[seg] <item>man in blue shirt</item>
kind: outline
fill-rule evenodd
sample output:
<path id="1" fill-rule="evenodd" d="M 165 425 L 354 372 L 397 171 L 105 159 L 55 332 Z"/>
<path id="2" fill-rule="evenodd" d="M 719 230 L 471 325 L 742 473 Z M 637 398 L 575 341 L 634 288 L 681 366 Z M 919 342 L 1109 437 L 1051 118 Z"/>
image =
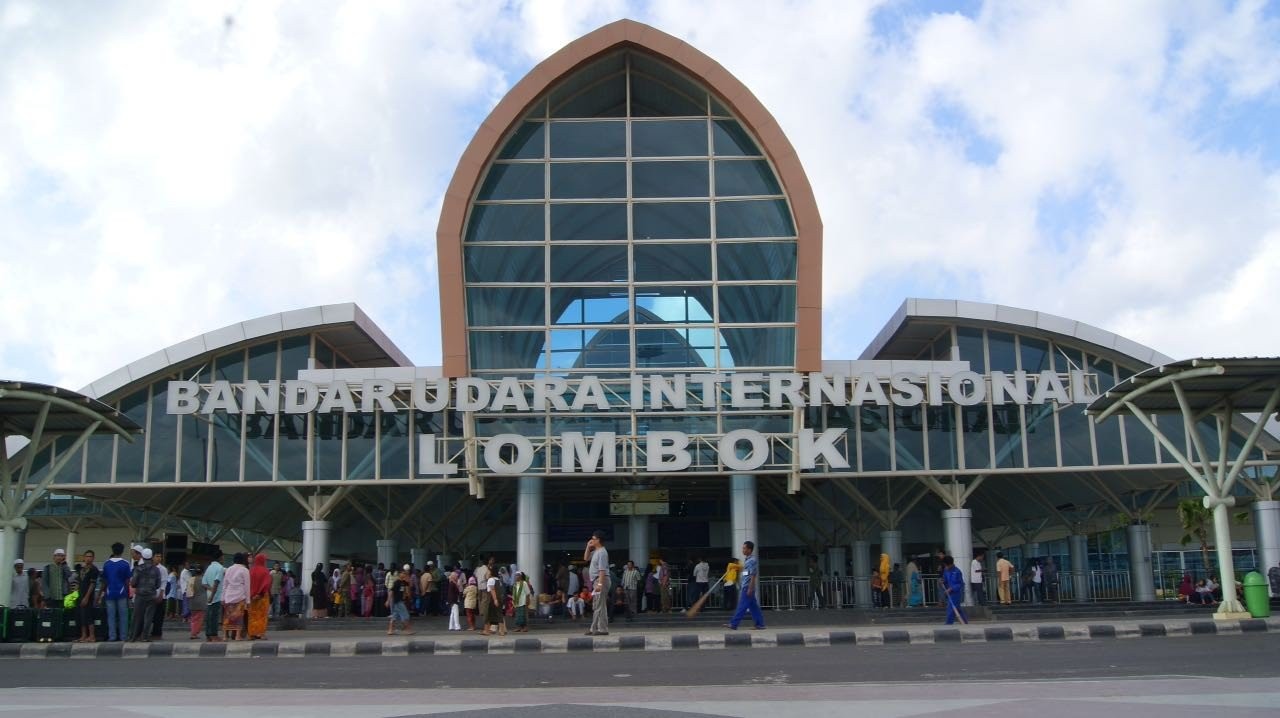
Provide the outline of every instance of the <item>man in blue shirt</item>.
<path id="1" fill-rule="evenodd" d="M 201 580 L 202 585 L 208 593 L 205 630 L 206 638 L 208 642 L 221 642 L 220 634 L 222 618 L 221 612 L 222 606 L 222 581 L 226 570 L 220 563 L 223 553 L 215 549 L 212 559 Z"/>
<path id="2" fill-rule="evenodd" d="M 751 541 L 745 541 L 742 548 L 742 552 L 744 557 L 741 571 L 739 575 L 740 592 L 737 609 L 727 627 L 732 630 L 736 630 L 746 612 L 750 610 L 757 631 L 765 628 L 764 619 L 758 601 L 758 562 L 754 554 L 755 544 Z"/>
<path id="3" fill-rule="evenodd" d="M 131 562 L 122 556 L 124 549 L 123 543 L 116 542 L 111 546 L 112 554 L 104 564 L 102 570 L 102 578 L 104 587 L 104 601 L 107 614 L 108 634 L 108 641 L 121 641 L 125 639 L 128 628 L 128 611 L 129 603 L 128 586 L 132 572 Z"/>
<path id="4" fill-rule="evenodd" d="M 941 580 L 945 594 L 948 608 L 946 624 L 951 625 L 958 618 L 962 624 L 967 624 L 968 620 L 961 607 L 965 594 L 965 579 L 960 569 L 956 567 L 953 557 L 946 554 L 943 558 L 943 569 Z"/>

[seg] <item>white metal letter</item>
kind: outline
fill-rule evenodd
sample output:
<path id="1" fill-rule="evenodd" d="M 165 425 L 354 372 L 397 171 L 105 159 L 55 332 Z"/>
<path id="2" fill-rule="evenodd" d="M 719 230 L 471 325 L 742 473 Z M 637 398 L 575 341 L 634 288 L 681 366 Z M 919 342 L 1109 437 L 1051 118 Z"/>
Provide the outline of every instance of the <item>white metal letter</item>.
<path id="1" fill-rule="evenodd" d="M 607 472 L 616 472 L 616 434 L 612 432 L 598 432 L 589 440 L 580 432 L 566 432 L 562 434 L 561 466 L 563 473 L 575 473 L 575 466 L 582 468 L 580 473 L 595 473 L 598 469 Z"/>
<path id="2" fill-rule="evenodd" d="M 518 475 L 528 470 L 534 461 L 534 448 L 531 441 L 526 437 L 516 434 L 499 434 L 487 440 L 484 449 L 484 457 L 486 465 L 497 474 L 506 475 Z M 502 449 L 507 446 L 514 447 L 515 453 L 514 460 L 509 462 L 502 457 Z"/>
<path id="3" fill-rule="evenodd" d="M 166 414 L 193 414 L 199 410 L 199 403 L 198 396 L 200 388 L 196 381 L 168 381 L 168 390 L 166 398 Z"/>
<path id="4" fill-rule="evenodd" d="M 728 469 L 739 471 L 752 471 L 763 465 L 769 456 L 768 446 L 764 435 L 757 431 L 746 429 L 739 429 L 728 432 L 720 439 L 717 449 L 720 460 Z M 742 440 L 750 443 L 750 450 L 741 457 L 738 456 L 737 447 Z"/>
<path id="5" fill-rule="evenodd" d="M 693 458 L 687 448 L 690 440 L 685 433 L 673 431 L 651 431 L 646 434 L 646 470 L 652 472 L 673 472 L 682 471 L 690 466 Z"/>
<path id="6" fill-rule="evenodd" d="M 847 457 L 839 452 L 835 446 L 835 442 L 848 430 L 841 428 L 824 430 L 815 440 L 814 430 L 810 428 L 805 428 L 800 431 L 798 438 L 800 469 L 811 469 L 815 468 L 819 456 L 825 459 L 829 467 L 833 469 L 846 469 L 850 467 Z"/>

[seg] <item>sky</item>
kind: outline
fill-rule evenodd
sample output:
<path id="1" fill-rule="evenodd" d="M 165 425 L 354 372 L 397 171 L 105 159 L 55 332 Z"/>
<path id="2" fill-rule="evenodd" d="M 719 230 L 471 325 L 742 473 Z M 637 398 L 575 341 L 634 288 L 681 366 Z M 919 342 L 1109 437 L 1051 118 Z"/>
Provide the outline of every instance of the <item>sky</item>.
<path id="1" fill-rule="evenodd" d="M 296 308 L 354 301 L 419 365 L 437 365 L 441 355 L 434 243 L 441 198 L 463 148 L 494 104 L 535 64 L 583 33 L 626 16 L 691 42 L 735 74 L 770 109 L 799 152 L 824 221 L 824 359 L 855 359 L 906 297 L 951 298 L 1000 303 L 1064 315 L 1116 332 L 1174 357 L 1280 355 L 1276 304 L 1280 250 L 1280 0 L 1074 2 L 863 0 L 824 2 L 557 1 L 52 3 L 0 0 L 0 376 L 77 388 L 168 345 L 235 322 Z"/>

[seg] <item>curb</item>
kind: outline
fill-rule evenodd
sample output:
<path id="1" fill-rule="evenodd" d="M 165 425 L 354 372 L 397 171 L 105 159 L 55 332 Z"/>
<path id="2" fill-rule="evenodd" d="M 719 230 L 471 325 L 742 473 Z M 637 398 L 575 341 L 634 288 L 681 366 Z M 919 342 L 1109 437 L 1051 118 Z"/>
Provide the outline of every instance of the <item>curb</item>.
<path id="1" fill-rule="evenodd" d="M 490 639 L 408 640 L 268 641 L 225 643 L 154 642 L 150 643 L 0 643 L 0 659 L 73 659 L 118 658 L 129 659 L 367 657 L 478 654 L 515 654 L 695 650 L 783 647 L 874 646 L 1016 642 L 1051 642 L 1268 633 L 1280 633 L 1280 617 L 1267 619 L 1201 620 L 1108 624 L 1053 624 L 1010 626 L 963 626 L 837 630 L 816 633 L 802 631 L 698 633 L 603 637 L 495 638 Z"/>

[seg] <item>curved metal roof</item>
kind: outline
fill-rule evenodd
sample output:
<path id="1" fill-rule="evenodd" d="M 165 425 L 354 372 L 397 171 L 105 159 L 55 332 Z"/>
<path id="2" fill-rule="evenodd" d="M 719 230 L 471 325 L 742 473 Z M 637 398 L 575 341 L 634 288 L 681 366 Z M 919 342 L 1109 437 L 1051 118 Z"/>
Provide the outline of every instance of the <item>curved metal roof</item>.
<path id="1" fill-rule="evenodd" d="M 1167 364 L 1175 360 L 1150 347 L 1103 329 L 1075 320 L 1043 312 L 996 304 L 959 300 L 907 298 L 863 352 L 860 359 L 878 359 L 892 345 L 912 342 L 907 330 L 912 323 L 924 319 L 965 320 L 996 325 L 1005 325 L 1018 332 L 1069 338 L 1083 344 L 1090 344 L 1149 366 Z M 933 340 L 932 336 L 926 340 L 920 339 L 925 343 Z"/>
<path id="2" fill-rule="evenodd" d="M 1180 388 L 1190 410 L 1198 414 L 1211 412 L 1230 403 L 1233 411 L 1249 413 L 1262 411 L 1267 407 L 1268 401 L 1280 385 L 1280 358 L 1201 358 L 1179 361 L 1145 370 L 1119 383 L 1102 394 L 1089 405 L 1087 412 L 1100 420 L 1113 413 L 1122 402 L 1130 402 L 1144 410 L 1156 412 L 1177 412 L 1181 407 L 1172 381 L 1182 380 Z"/>
<path id="3" fill-rule="evenodd" d="M 29 437 L 35 429 L 44 405 L 49 404 L 43 430 L 50 436 L 62 433 L 84 431 L 96 421 L 102 421 L 106 430 L 125 436 L 142 432 L 141 428 L 131 419 L 114 408 L 83 394 L 55 386 L 30 382 L 0 380 L 0 425 Z M 51 404 L 49 398 L 62 400 Z"/>
<path id="4" fill-rule="evenodd" d="M 205 354 L 211 354 L 255 340 L 263 340 L 274 335 L 294 334 L 310 330 L 326 330 L 333 345 L 358 366 L 414 366 L 412 362 L 355 303 L 344 303 L 312 307 L 273 314 L 237 323 L 193 337 L 139 359 L 96 380 L 80 390 L 88 397 L 101 398 L 130 385 L 164 373 L 177 366 L 191 361 Z"/>

